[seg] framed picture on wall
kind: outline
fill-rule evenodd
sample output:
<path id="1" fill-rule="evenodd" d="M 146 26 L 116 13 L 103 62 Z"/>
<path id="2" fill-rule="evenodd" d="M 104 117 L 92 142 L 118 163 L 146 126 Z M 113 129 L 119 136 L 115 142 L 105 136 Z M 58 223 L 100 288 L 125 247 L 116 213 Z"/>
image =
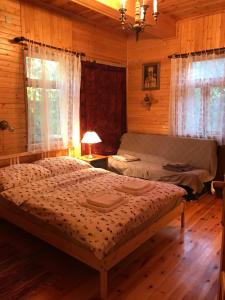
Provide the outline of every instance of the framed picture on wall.
<path id="1" fill-rule="evenodd" d="M 160 89 L 160 63 L 158 62 L 154 62 L 156 63 L 147 63 L 142 65 L 142 89 L 145 90 L 155 90 Z"/>

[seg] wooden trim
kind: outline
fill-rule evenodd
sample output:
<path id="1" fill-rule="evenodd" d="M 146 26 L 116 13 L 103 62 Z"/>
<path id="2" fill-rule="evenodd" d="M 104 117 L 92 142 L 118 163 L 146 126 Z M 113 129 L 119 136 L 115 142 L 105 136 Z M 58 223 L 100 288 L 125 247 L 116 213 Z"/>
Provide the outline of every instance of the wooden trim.
<path id="1" fill-rule="evenodd" d="M 217 168 L 216 180 L 224 180 L 225 182 L 225 145 L 219 145 L 218 150 Z"/>
<path id="2" fill-rule="evenodd" d="M 225 273 L 223 270 L 220 274 L 220 280 L 221 294 L 220 293 L 219 299 L 224 300 L 225 298 Z"/>
<path id="3" fill-rule="evenodd" d="M 221 221 L 222 227 L 222 242 L 221 246 L 220 263 L 220 269 L 219 288 L 218 299 L 221 300 L 225 300 L 225 249 L 224 245 L 225 237 L 225 222 L 224 224 L 225 218 L 225 181 L 221 182 L 220 181 L 216 181 L 212 183 L 215 189 L 217 186 L 223 189 L 223 197 L 222 216 L 222 223 Z"/>
<path id="4" fill-rule="evenodd" d="M 1 167 L 13 164 L 22 163 L 28 163 L 41 159 L 45 157 L 52 157 L 68 155 L 69 150 L 67 149 L 63 149 L 59 150 L 44 151 L 36 152 L 25 152 L 13 154 L 8 155 L 0 156 L 0 167 Z"/>
<path id="5" fill-rule="evenodd" d="M 101 270 L 100 273 L 100 291 L 101 297 L 102 299 L 106 299 L 107 298 L 108 290 L 108 271 L 106 270 Z"/>

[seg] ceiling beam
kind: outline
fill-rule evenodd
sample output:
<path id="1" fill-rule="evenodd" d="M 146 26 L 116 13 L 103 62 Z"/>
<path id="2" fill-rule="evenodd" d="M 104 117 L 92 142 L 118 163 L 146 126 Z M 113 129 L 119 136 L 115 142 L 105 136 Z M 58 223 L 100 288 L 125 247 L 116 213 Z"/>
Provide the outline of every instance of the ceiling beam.
<path id="1" fill-rule="evenodd" d="M 109 17 L 114 19 L 118 19 L 119 15 L 118 11 L 109 6 L 95 0 L 71 0 L 68 2 L 71 2 L 82 6 L 86 8 Z"/>

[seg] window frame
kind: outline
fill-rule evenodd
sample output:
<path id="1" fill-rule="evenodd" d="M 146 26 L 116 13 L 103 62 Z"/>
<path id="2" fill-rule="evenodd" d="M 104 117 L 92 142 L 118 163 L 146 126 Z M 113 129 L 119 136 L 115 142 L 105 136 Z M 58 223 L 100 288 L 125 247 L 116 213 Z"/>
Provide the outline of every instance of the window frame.
<path id="1" fill-rule="evenodd" d="M 223 77 L 219 76 L 217 77 L 212 77 L 211 79 L 207 79 L 207 81 L 212 81 L 212 84 L 201 84 L 204 79 L 204 78 L 195 79 L 191 78 L 191 84 L 194 89 L 200 89 L 200 97 L 199 101 L 203 104 L 204 108 L 203 109 L 204 111 L 208 110 L 208 107 L 212 98 L 211 94 L 213 89 L 217 88 L 221 90 L 222 89 L 223 89 L 225 93 L 225 80 Z M 215 130 L 210 130 L 208 126 L 207 128 L 208 123 L 205 121 L 206 117 L 204 113 L 199 112 L 199 118 L 204 118 L 203 122 L 206 126 L 202 128 L 202 132 L 199 132 L 199 135 L 203 137 L 213 138 L 217 138 L 220 134 L 220 133 L 219 129 Z M 190 64 L 194 64 L 199 61 L 194 61 Z M 191 73 L 193 69 L 193 66 L 190 67 Z M 207 62 L 209 61 L 213 61 L 213 59 L 208 59 Z M 223 62 L 225 67 L 225 58 L 223 58 L 224 62 Z M 204 63 L 204 60 L 199 62 Z M 222 86 L 224 82 L 224 86 L 222 88 Z M 224 71 L 224 75 L 225 77 L 225 73 Z M 195 96 L 195 100 L 196 102 L 196 98 Z M 220 59 L 219 57 L 218 60 Z"/>

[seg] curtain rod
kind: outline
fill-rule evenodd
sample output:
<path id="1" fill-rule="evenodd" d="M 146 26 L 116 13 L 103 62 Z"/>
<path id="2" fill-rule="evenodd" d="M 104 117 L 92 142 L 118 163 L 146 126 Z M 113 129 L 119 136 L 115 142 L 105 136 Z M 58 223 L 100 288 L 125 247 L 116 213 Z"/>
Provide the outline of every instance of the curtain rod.
<path id="1" fill-rule="evenodd" d="M 126 68 L 126 64 L 124 64 L 120 62 L 114 61 L 110 61 L 103 58 L 97 58 L 97 57 L 95 58 L 90 56 L 86 56 L 84 60 L 83 61 L 92 63 L 103 64 L 105 65 L 119 67 Z"/>
<path id="2" fill-rule="evenodd" d="M 78 52 L 69 50 L 62 48 L 53 46 L 39 42 L 25 38 L 26 37 L 20 36 L 22 37 L 16 37 L 11 41 L 14 43 L 27 42 L 31 42 L 37 45 L 45 46 L 49 48 L 51 48 L 57 50 L 63 51 L 74 54 L 78 56 L 85 57 L 86 55 L 86 54 L 82 52 Z"/>
<path id="3" fill-rule="evenodd" d="M 204 53 L 211 54 L 215 52 L 217 54 L 216 52 L 225 52 L 225 47 L 221 47 L 223 48 L 217 48 L 205 50 L 193 52 L 180 54 L 173 54 L 167 57 L 170 59 L 183 58 L 190 56 L 200 55 Z"/>

